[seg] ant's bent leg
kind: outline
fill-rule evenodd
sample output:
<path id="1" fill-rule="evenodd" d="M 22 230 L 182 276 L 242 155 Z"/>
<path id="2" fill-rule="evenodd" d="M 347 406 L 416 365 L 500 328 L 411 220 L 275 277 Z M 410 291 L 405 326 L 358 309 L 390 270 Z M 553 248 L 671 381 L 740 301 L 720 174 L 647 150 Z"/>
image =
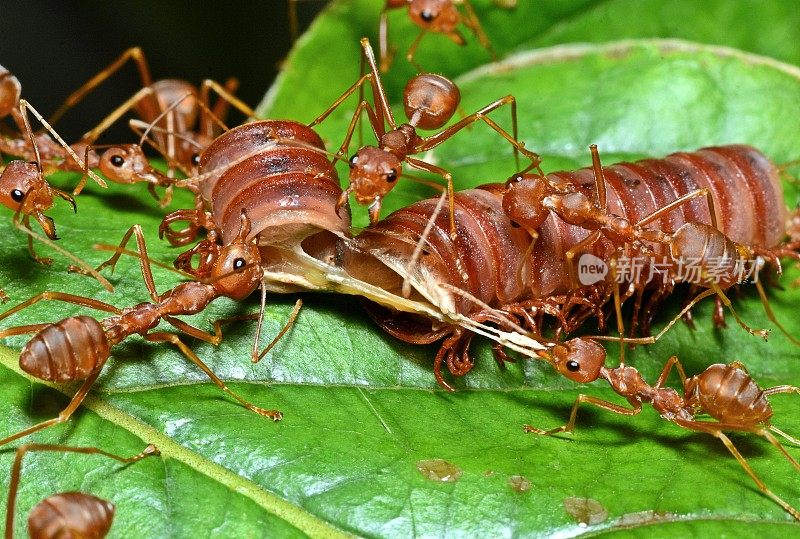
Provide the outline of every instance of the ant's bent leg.
<path id="1" fill-rule="evenodd" d="M 10 442 L 51 426 L 67 421 L 80 405 L 83 401 L 92 385 L 94 384 L 102 369 L 103 362 L 97 368 L 84 382 L 65 409 L 55 418 L 41 422 L 17 433 L 0 440 L 0 447 Z"/>
<path id="2" fill-rule="evenodd" d="M 153 444 L 149 444 L 142 452 L 131 457 L 124 457 L 107 452 L 95 447 L 80 447 L 43 444 L 28 444 L 20 446 L 17 450 L 12 468 L 6 514 L 6 538 L 13 538 L 14 515 L 18 488 L 20 483 L 22 467 L 22 459 L 27 452 L 41 451 L 88 454 L 99 454 L 116 460 L 124 464 L 131 464 L 149 456 L 157 456 L 161 454 Z"/>
<path id="3" fill-rule="evenodd" d="M 704 424 L 703 422 L 679 420 L 674 423 L 687 429 L 708 433 L 720 439 L 761 491 L 779 505 L 797 520 L 800 520 L 800 512 L 785 501 L 773 493 L 753 470 L 745 459 L 727 436 L 722 431 L 726 426 L 735 427 L 735 430 L 743 430 L 753 432 L 760 434 L 757 430 L 743 428 L 739 426 L 721 424 Z M 766 438 L 771 442 L 769 437 Z"/>
<path id="4" fill-rule="evenodd" d="M 121 310 L 114 306 L 94 299 L 66 293 L 51 291 L 45 291 L 30 298 L 5 312 L 0 315 L 0 321 L 41 301 L 59 301 L 87 307 L 115 314 L 121 314 Z M 0 332 L 0 337 L 4 336 L 5 332 Z"/>
<path id="5" fill-rule="evenodd" d="M 158 332 L 145 335 L 145 339 L 152 342 L 169 342 L 176 346 L 184 355 L 188 359 L 196 365 L 224 392 L 236 400 L 246 408 L 258 414 L 276 421 L 281 420 L 283 416 L 281 412 L 277 410 L 268 410 L 254 405 L 229 389 L 223 381 L 184 343 L 174 334 L 163 332 Z"/>
<path id="6" fill-rule="evenodd" d="M 541 435 L 551 435 L 563 432 L 573 433 L 578 409 L 581 403 L 588 403 L 609 411 L 622 415 L 634 416 L 641 412 L 641 404 L 634 404 L 632 408 L 628 408 L 594 397 L 588 395 L 580 394 L 573 405 L 570 418 L 567 424 L 548 430 L 542 430 L 527 424 L 523 425 L 523 430 L 528 433 L 533 433 Z"/>

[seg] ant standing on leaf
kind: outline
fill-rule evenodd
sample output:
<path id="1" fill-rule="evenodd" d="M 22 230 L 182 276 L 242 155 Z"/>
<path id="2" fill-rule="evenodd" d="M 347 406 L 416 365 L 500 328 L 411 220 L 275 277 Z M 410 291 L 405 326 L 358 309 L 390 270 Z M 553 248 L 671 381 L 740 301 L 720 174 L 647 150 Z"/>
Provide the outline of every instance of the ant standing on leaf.
<path id="1" fill-rule="evenodd" d="M 430 32 L 444 35 L 456 44 L 462 46 L 466 45 L 466 40 L 458 28 L 462 24 L 468 28 L 491 57 L 492 61 L 497 61 L 498 58 L 469 0 L 386 0 L 384 8 L 381 13 L 379 28 L 380 72 L 384 73 L 388 71 L 391 65 L 395 50 L 388 45 L 388 11 L 396 9 L 407 8 L 408 15 L 412 22 L 420 28 L 420 32 L 411 45 L 406 53 L 406 59 L 419 71 L 424 71 L 414 60 L 415 53 L 423 37 Z"/>
<path id="2" fill-rule="evenodd" d="M 222 340 L 221 321 L 216 322 L 212 335 L 174 317 L 199 313 L 216 299 L 224 296 L 239 302 L 254 292 L 261 282 L 260 252 L 255 240 L 247 239 L 251 226 L 246 214 L 242 211 L 239 234 L 234 240 L 220 249 L 206 280 L 182 283 L 162 294 L 157 293 L 141 226 L 135 224 L 124 237 L 114 256 L 98 268 L 114 267 L 130 237 L 136 236 L 143 278 L 152 300 L 132 307 L 121 308 L 90 298 L 59 292 L 43 292 L 0 315 L 0 320 L 43 300 L 56 300 L 109 312 L 112 316 L 100 321 L 87 316 L 70 317 L 55 323 L 26 325 L 0 331 L 0 338 L 29 333 L 36 333 L 21 351 L 19 363 L 22 370 L 39 379 L 59 383 L 83 381 L 81 386 L 68 405 L 56 418 L 44 421 L 0 440 L 0 446 L 48 427 L 67 421 L 80 405 L 110 357 L 112 348 L 133 334 L 139 334 L 147 341 L 172 343 L 222 390 L 249 410 L 276 421 L 282 418 L 281 411 L 259 408 L 229 389 L 177 335 L 162 331 L 151 332 L 162 320 L 189 336 L 217 345 Z"/>
<path id="3" fill-rule="evenodd" d="M 800 463 L 789 454 L 772 433 L 776 433 L 793 444 L 800 445 L 799 440 L 783 432 L 769 422 L 774 412 L 766 398 L 771 395 L 785 393 L 800 393 L 800 388 L 789 385 L 782 385 L 762 390 L 752 378 L 742 363 L 735 361 L 729 364 L 714 364 L 698 375 L 687 377 L 678 358 L 673 355 L 666 363 L 655 385 L 648 384 L 641 376 L 636 368 L 621 363 L 616 369 L 604 367 L 606 354 L 602 346 L 589 340 L 575 339 L 554 347 L 550 352 L 539 354 L 554 366 L 559 373 L 576 382 L 589 383 L 601 378 L 607 381 L 613 391 L 627 400 L 630 408 L 588 395 L 580 394 L 574 403 L 568 422 L 562 426 L 547 430 L 524 424 L 524 432 L 548 436 L 563 432 L 574 433 L 578 408 L 583 402 L 618 414 L 632 416 L 640 413 L 644 404 L 651 404 L 662 418 L 688 430 L 710 434 L 720 440 L 754 481 L 760 490 L 796 519 L 800 521 L 800 512 L 770 490 L 754 471 L 724 432 L 729 431 L 753 433 L 764 438 L 781 452 L 796 470 L 800 472 Z M 673 367 L 679 372 L 683 394 L 664 385 Z M 699 420 L 698 415 L 711 415 L 712 421 Z"/>
<path id="4" fill-rule="evenodd" d="M 39 503 L 30 511 L 28 518 L 28 533 L 32 539 L 43 539 L 77 537 L 84 539 L 100 539 L 106 536 L 112 524 L 116 509 L 113 503 L 82 492 L 64 492 L 50 496 Z M 13 539 L 14 520 L 17 495 L 21 477 L 23 456 L 28 453 L 41 451 L 101 455 L 114 459 L 125 465 L 131 464 L 150 456 L 158 456 L 161 452 L 151 443 L 140 453 L 131 457 L 123 457 L 107 452 L 95 447 L 78 447 L 42 444 L 26 444 L 17 449 L 11 475 L 7 505 L 5 539 Z"/>
<path id="5" fill-rule="evenodd" d="M 404 110 L 410 122 L 398 125 L 390 108 L 378 71 L 373 51 L 367 38 L 361 38 L 362 56 L 369 66 L 370 72 L 364 75 L 308 126 L 316 126 L 326 118 L 348 97 L 368 81 L 372 87 L 373 103 L 362 99 L 353 116 L 344 140 L 333 162 L 346 155 L 352 137 L 362 113 L 366 112 L 378 145 L 361 147 L 350 159 L 350 184 L 337 202 L 337 210 L 348 203 L 348 195 L 352 192 L 359 204 L 369 204 L 370 223 L 377 223 L 383 198 L 393 189 L 402 174 L 402 162 L 407 163 L 410 167 L 438 175 L 446 181 L 450 212 L 451 236 L 455 235 L 453 184 L 452 174 L 443 168 L 411 156 L 426 152 L 441 144 L 466 127 L 482 120 L 513 146 L 518 169 L 518 154 L 521 153 L 532 162 L 524 171 L 538 168 L 541 159 L 537 154 L 528 150 L 518 141 L 515 97 L 509 95 L 495 101 L 433 135 L 426 137 L 418 135 L 417 128 L 431 130 L 440 129 L 452 118 L 460 101 L 460 92 L 453 82 L 439 75 L 424 73 L 410 79 L 404 91 Z M 505 105 L 511 105 L 512 135 L 486 115 Z"/>

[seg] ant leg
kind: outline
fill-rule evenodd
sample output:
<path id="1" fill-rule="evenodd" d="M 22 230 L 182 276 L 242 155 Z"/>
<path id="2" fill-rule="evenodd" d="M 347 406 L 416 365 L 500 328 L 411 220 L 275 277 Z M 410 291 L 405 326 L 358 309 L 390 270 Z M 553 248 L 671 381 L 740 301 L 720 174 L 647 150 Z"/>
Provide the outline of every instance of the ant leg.
<path id="1" fill-rule="evenodd" d="M 666 214 L 672 211 L 676 208 L 689 201 L 702 196 L 706 197 L 709 211 L 713 227 L 719 230 L 714 202 L 710 190 L 706 188 L 701 188 L 686 194 L 678 198 L 641 219 L 636 225 L 640 226 L 644 226 Z"/>
<path id="2" fill-rule="evenodd" d="M 22 117 L 32 141 L 33 136 L 27 114 L 29 110 L 63 148 L 80 168 L 81 170 L 85 170 L 87 175 L 94 181 L 103 188 L 107 187 L 107 183 L 89 168 L 73 149 L 63 139 L 42 116 L 34 107 L 24 99 L 20 99 L 19 103 L 19 107 Z M 41 166 L 38 148 L 33 141 L 37 166 L 41 172 Z"/>
<path id="3" fill-rule="evenodd" d="M 380 66 L 380 72 L 384 73 L 388 72 L 395 54 L 395 49 L 388 46 L 388 28 L 389 24 L 388 19 L 388 10 L 386 6 L 381 12 L 379 27 L 379 44 Z"/>
<path id="4" fill-rule="evenodd" d="M 72 93 L 49 119 L 51 124 L 55 124 L 63 115 L 67 110 L 77 104 L 90 92 L 97 87 L 117 71 L 129 60 L 133 60 L 138 70 L 143 87 L 148 87 L 152 85 L 152 80 L 147 62 L 143 52 L 139 47 L 132 47 L 123 52 L 123 54 Z"/>
<path id="5" fill-rule="evenodd" d="M 33 239 L 43 243 L 77 264 L 77 266 L 70 266 L 69 271 L 77 271 L 94 277 L 108 292 L 113 292 L 114 288 L 108 281 L 93 268 L 84 261 L 66 250 L 60 247 L 48 238 L 40 235 L 33 231 L 30 227 L 28 216 L 23 217 L 22 223 L 17 222 L 16 217 L 13 221 L 14 226 L 23 232 L 28 235 L 28 246 L 31 256 L 38 262 L 45 264 L 52 263 L 52 259 L 46 258 L 39 258 L 35 253 L 33 249 Z M 52 220 L 39 212 L 36 216 L 42 218 L 41 222 L 52 226 Z"/>
<path id="6" fill-rule="evenodd" d="M 717 295 L 722 302 L 730 311 L 736 320 L 743 329 L 752 335 L 760 337 L 766 341 L 770 331 L 766 329 L 754 329 L 748 326 L 740 317 L 734 308 L 729 298 L 725 294 L 723 290 L 714 282 L 710 282 L 710 290 Z"/>
<path id="7" fill-rule="evenodd" d="M 773 425 L 769 425 L 768 429 L 778 434 L 784 438 L 791 443 L 797 446 L 800 446 L 800 440 L 784 432 Z"/>
<path id="8" fill-rule="evenodd" d="M 414 57 L 417 49 L 423 37 L 427 34 L 428 30 L 423 28 L 422 28 L 417 36 L 409 48 L 406 53 L 406 59 L 409 63 L 413 65 L 415 69 L 419 72 L 424 72 L 425 70 L 418 64 L 414 61 Z"/>
<path id="9" fill-rule="evenodd" d="M 352 137 L 357 125 L 361 125 L 360 121 L 362 113 L 366 110 L 370 124 L 377 139 L 380 137 L 375 129 L 377 119 L 374 112 L 368 102 L 362 100 L 356 109 L 346 132 L 345 137 L 339 149 L 334 156 L 332 160 L 332 165 L 335 165 L 341 158 L 347 159 L 347 155 Z"/>
<path id="10" fill-rule="evenodd" d="M 259 320 L 260 313 L 249 314 L 219 319 L 213 322 L 213 333 L 208 333 L 177 318 L 170 316 L 164 316 L 164 320 L 180 331 L 188 335 L 209 343 L 215 346 L 219 345 L 223 338 L 222 329 L 223 325 L 236 321 L 246 321 Z M 280 339 L 292 326 L 297 316 L 302 305 L 302 300 L 298 299 L 292 312 L 288 320 L 282 329 L 261 354 L 254 356 L 256 362 L 262 358 Z"/>
<path id="11" fill-rule="evenodd" d="M 573 288 L 578 288 L 579 284 L 575 270 L 573 260 L 577 253 L 586 248 L 592 245 L 600 239 L 602 235 L 602 231 L 596 230 L 585 238 L 574 245 L 565 253 L 565 258 L 568 274 Z"/>
<path id="12" fill-rule="evenodd" d="M 363 75 L 326 109 L 318 116 L 314 120 L 308 124 L 308 127 L 315 127 L 324 121 L 332 113 L 351 95 L 362 86 L 368 79 L 374 88 L 374 75 L 370 73 Z M 383 123 L 374 118 L 370 114 L 370 122 L 374 131 L 376 134 L 376 138 L 380 138 L 385 132 Z M 350 122 L 355 122 L 355 119 Z"/>
<path id="13" fill-rule="evenodd" d="M 17 494 L 21 476 L 22 466 L 22 459 L 27 452 L 42 451 L 102 455 L 113 459 L 123 464 L 131 464 L 150 456 L 157 456 L 161 453 L 153 444 L 149 444 L 143 451 L 136 455 L 129 457 L 124 457 L 104 451 L 96 447 L 85 447 L 63 446 L 47 444 L 24 444 L 17 449 L 12 469 L 7 503 L 6 520 L 6 537 L 11 538 L 13 534 L 14 517 Z"/>
<path id="14" fill-rule="evenodd" d="M 664 366 L 660 375 L 654 387 L 659 388 L 663 387 L 673 367 L 678 371 L 682 386 L 684 386 L 687 379 L 684 369 L 678 357 L 674 355 L 669 358 L 669 359 Z"/>
<path id="15" fill-rule="evenodd" d="M 763 392 L 766 396 L 777 394 L 786 393 L 796 393 L 800 394 L 800 388 L 795 386 L 787 385 L 782 385 L 770 388 L 764 389 Z"/>
<path id="16" fill-rule="evenodd" d="M 96 369 L 83 383 L 78 391 L 73 397 L 66 408 L 60 412 L 57 417 L 41 422 L 17 433 L 0 440 L 0 446 L 1 446 L 20 438 L 54 425 L 67 421 L 80 405 L 86 396 L 89 390 L 96 380 L 102 370 L 102 368 L 105 363 L 105 359 L 100 363 Z"/>
<path id="17" fill-rule="evenodd" d="M 631 403 L 632 408 L 627 408 L 598 398 L 583 394 L 580 394 L 573 405 L 568 423 L 550 430 L 542 430 L 527 424 L 523 425 L 523 430 L 527 433 L 532 433 L 542 435 L 551 435 L 563 432 L 574 433 L 576 419 L 578 409 L 581 403 L 588 403 L 603 409 L 622 415 L 632 416 L 640 413 L 642 409 L 641 403 Z"/>
<path id="18" fill-rule="evenodd" d="M 760 299 L 769 320 L 776 325 L 783 334 L 792 342 L 796 345 L 800 345 L 800 341 L 789 332 L 787 330 L 778 320 L 770 305 L 764 289 L 760 281 L 756 280 L 755 283 Z"/>
<path id="19" fill-rule="evenodd" d="M 106 130 L 126 113 L 146 98 L 151 99 L 156 99 L 155 92 L 148 86 L 142 88 L 113 110 L 92 129 L 86 132 L 81 138 L 81 142 L 93 143 Z M 153 114 L 156 115 L 160 109 L 160 105 Z"/>
<path id="20" fill-rule="evenodd" d="M 525 173 L 535 168 L 539 174 L 544 176 L 543 172 L 539 167 L 541 160 L 539 155 L 527 149 L 524 144 L 518 140 L 516 105 L 516 100 L 513 95 L 508 95 L 485 106 L 474 113 L 463 118 L 451 126 L 435 134 L 425 138 L 413 149 L 415 154 L 422 153 L 434 148 L 450 138 L 457 132 L 478 121 L 483 121 L 513 146 L 517 168 L 519 168 L 518 153 L 522 154 L 531 161 L 530 165 L 519 173 Z M 507 104 L 511 106 L 512 134 L 510 134 L 486 115 Z"/>
<path id="21" fill-rule="evenodd" d="M 411 167 L 433 173 L 442 177 L 447 182 L 447 193 L 449 209 L 450 233 L 451 239 L 455 240 L 457 237 L 457 233 L 455 219 L 455 210 L 454 187 L 451 173 L 440 167 L 412 157 L 406 157 L 406 161 Z M 376 222 L 378 216 L 376 214 Z"/>
<path id="22" fill-rule="evenodd" d="M 140 265 L 144 282 L 153 301 L 157 303 L 161 301 L 156 289 L 150 265 L 150 260 L 147 251 L 146 244 L 141 225 L 135 224 L 127 231 L 112 257 L 98 266 L 97 271 L 110 266 L 112 274 L 116 264 L 121 255 L 125 252 L 125 247 L 133 234 L 136 236 Z"/>
<path id="23" fill-rule="evenodd" d="M 177 335 L 164 332 L 158 332 L 156 333 L 150 333 L 144 336 L 146 340 L 153 342 L 169 342 L 176 346 L 184 355 L 188 359 L 201 369 L 221 390 L 236 400 L 246 408 L 258 414 L 276 421 L 282 420 L 282 413 L 277 410 L 269 410 L 258 407 L 252 404 L 229 389 L 221 379 L 186 345 L 180 339 Z"/>
<path id="24" fill-rule="evenodd" d="M 676 424 L 687 429 L 708 433 L 720 439 L 761 491 L 779 505 L 797 520 L 800 520 L 800 512 L 772 492 L 753 470 L 728 437 L 722 431 L 724 424 L 704 424 L 698 421 L 674 420 Z M 772 444 L 777 446 L 796 468 L 800 470 L 800 466 L 770 434 L 762 429 L 750 429 L 735 425 L 729 425 L 736 430 L 743 430 L 762 435 Z"/>
<path id="25" fill-rule="evenodd" d="M 410 279 L 413 269 L 422 253 L 425 249 L 425 245 L 430 232 L 433 228 L 435 221 L 439 214 L 444 203 L 447 193 L 443 192 L 440 197 L 438 202 L 430 216 L 422 233 L 417 242 L 407 265 L 401 291 L 402 296 L 406 298 L 410 297 L 411 289 Z"/>
<path id="26" fill-rule="evenodd" d="M 365 59 L 373 78 L 372 84 L 373 94 L 373 100 L 381 125 L 385 120 L 393 131 L 397 126 L 384 89 L 373 50 L 369 42 L 368 38 L 364 37 L 360 41 L 362 49 L 362 63 Z M 363 63 L 362 65 L 362 74 L 363 72 Z"/>
<path id="27" fill-rule="evenodd" d="M 201 122 L 204 127 L 205 132 L 209 137 L 213 137 L 213 120 L 221 121 L 227 114 L 228 107 L 232 106 L 238 110 L 248 118 L 252 118 L 256 117 L 255 111 L 242 101 L 232 94 L 238 88 L 239 84 L 238 79 L 232 78 L 227 80 L 224 87 L 214 80 L 210 79 L 205 79 L 201 84 L 200 93 L 201 97 L 200 102 L 204 106 L 201 115 Z M 211 89 L 219 96 L 212 110 L 208 110 L 210 103 L 210 94 Z"/>
<path id="28" fill-rule="evenodd" d="M 298 298 L 290 315 L 283 327 L 263 351 L 256 356 L 258 341 L 255 341 L 253 351 L 253 362 L 256 363 L 262 359 L 280 340 L 293 326 L 298 316 L 303 304 L 302 299 Z M 260 311 L 259 316 L 259 329 L 261 325 L 262 314 Z"/>
<path id="29" fill-rule="evenodd" d="M 621 305 L 622 303 L 616 269 L 617 265 L 617 257 L 615 254 L 610 261 L 610 275 L 612 283 L 614 307 L 615 314 L 617 325 L 617 329 L 619 334 L 620 356 L 619 366 L 625 366 L 625 350 L 626 344 L 624 341 L 625 328 L 624 330 L 624 321 L 622 317 Z"/>
<path id="30" fill-rule="evenodd" d="M 482 27 L 476 13 L 469 0 L 463 0 L 466 16 L 463 20 L 464 24 L 470 29 L 483 47 L 490 55 L 493 61 L 497 62 L 499 59 L 491 44 L 489 39 Z"/>

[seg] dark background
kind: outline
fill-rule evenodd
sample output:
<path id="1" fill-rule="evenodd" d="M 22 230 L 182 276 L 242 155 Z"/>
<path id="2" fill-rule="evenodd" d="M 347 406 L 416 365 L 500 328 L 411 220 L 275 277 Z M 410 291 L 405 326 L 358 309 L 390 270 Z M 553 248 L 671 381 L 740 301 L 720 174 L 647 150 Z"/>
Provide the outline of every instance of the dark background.
<path id="1" fill-rule="evenodd" d="M 287 55 L 291 45 L 287 9 L 289 0 L 250 0 L 227 2 L 65 0 L 61 1 L 33 0 L 20 1 L 0 0 L 0 64 L 16 75 L 22 85 L 22 95 L 47 118 L 71 92 L 119 56 L 127 48 L 138 45 L 143 48 L 154 80 L 179 77 L 197 85 L 205 77 L 222 82 L 236 76 L 241 83 L 237 95 L 252 107 L 257 105 L 277 74 L 281 60 Z M 131 62 L 64 117 L 57 127 L 59 132 L 69 141 L 74 140 L 97 123 L 103 116 L 141 87 L 136 69 Z M 302 0 L 296 3 L 301 26 L 307 26 L 325 4 L 325 0 Z M 132 137 L 124 120 L 102 139 L 110 142 Z M 232 117 L 234 124 L 242 118 Z"/>

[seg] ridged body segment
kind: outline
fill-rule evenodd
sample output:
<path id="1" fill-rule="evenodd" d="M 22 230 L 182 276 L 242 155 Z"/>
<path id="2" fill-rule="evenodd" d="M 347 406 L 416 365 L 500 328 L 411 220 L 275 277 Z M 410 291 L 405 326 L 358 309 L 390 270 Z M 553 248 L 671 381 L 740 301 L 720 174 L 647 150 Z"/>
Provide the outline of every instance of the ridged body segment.
<path id="1" fill-rule="evenodd" d="M 19 362 L 22 370 L 40 379 L 53 382 L 64 382 L 84 380 L 104 364 L 110 353 L 110 347 L 104 331 L 99 322 L 89 316 L 78 316 L 65 319 L 49 325 L 33 336 L 21 352 Z"/>
<path id="2" fill-rule="evenodd" d="M 29 536 L 33 539 L 78 539 L 101 539 L 106 536 L 111 527 L 115 512 L 115 507 L 112 503 L 94 496 L 78 492 L 67 492 L 48 497 L 33 508 L 28 516 L 28 526 Z"/>
<path id="3" fill-rule="evenodd" d="M 410 273 L 406 269 L 415 246 L 438 200 L 424 200 L 397 211 L 364 231 L 351 242 L 342 242 L 340 263 L 351 275 L 398 293 L 404 276 L 410 275 L 415 292 L 438 305 L 466 314 L 480 309 L 473 302 L 443 290 L 437 285 L 446 283 L 466 291 L 494 307 L 532 299 L 541 299 L 570 290 L 571 284 L 567 271 L 566 252 L 590 234 L 590 230 L 568 224 L 551 212 L 538 231 L 539 237 L 529 258 L 530 236 L 510 222 L 502 207 L 502 185 L 494 184 L 456 193 L 455 216 L 458 238 L 455 242 L 449 236 L 448 211 L 443 210 L 435 222 L 422 256 Z M 726 256 L 733 265 L 738 255 L 732 240 L 748 246 L 773 247 L 779 245 L 785 234 L 786 211 L 777 169 L 758 151 L 748 146 L 734 145 L 673 154 L 665 158 L 613 165 L 604 168 L 609 212 L 625 217 L 634 223 L 685 194 L 707 187 L 712 194 L 721 230 L 731 239 L 716 245 L 703 233 L 711 221 L 705 197 L 700 197 L 680 206 L 648 226 L 672 234 L 685 226 L 674 242 L 677 249 L 700 250 L 708 256 Z M 576 171 L 552 173 L 549 178 L 569 182 L 593 199 L 595 182 L 591 168 Z M 607 239 L 600 239 L 590 252 L 607 261 L 617 251 Z M 652 244 L 657 256 L 670 257 L 664 245 Z M 414 339 L 421 339 L 417 325 Z M 735 284 L 722 281 L 719 285 Z"/>
<path id="4" fill-rule="evenodd" d="M 419 294 L 462 312 L 472 312 L 478 307 L 471 301 L 439 287 L 438 283 L 446 283 L 468 292 L 484 302 L 494 305 L 509 303 L 523 296 L 530 284 L 518 278 L 517 271 L 531 239 L 524 230 L 514 227 L 502 211 L 502 186 L 489 186 L 484 189 L 474 189 L 458 192 L 455 197 L 455 216 L 457 240 L 450 239 L 449 215 L 446 208 L 439 214 L 428 237 L 428 243 L 418 263 L 411 270 L 412 279 Z M 391 292 L 399 293 L 407 266 L 413 251 L 437 203 L 438 199 L 428 199 L 416 203 L 395 212 L 375 225 L 365 230 L 352 242 L 342 242 L 340 264 L 354 277 L 376 284 Z"/>
<path id="5" fill-rule="evenodd" d="M 691 153 L 679 152 L 662 159 L 648 159 L 632 163 L 622 163 L 604 167 L 608 212 L 625 217 L 634 223 L 683 195 L 707 187 L 712 195 L 721 231 L 732 241 L 749 246 L 774 247 L 784 238 L 787 213 L 777 168 L 758 150 L 742 144 L 722 147 L 706 148 Z M 565 259 L 566 252 L 590 233 L 585 229 L 567 224 L 552 213 L 542 225 L 530 267 L 533 273 L 530 277 L 535 298 L 565 292 L 570 286 Z M 699 197 L 678 207 L 646 227 L 673 233 L 689 221 L 712 224 L 705 197 Z M 591 167 L 574 171 L 554 172 L 547 177 L 569 182 L 577 186 L 589 196 L 594 197 L 594 177 Z M 609 241 L 601 240 L 595 244 L 591 254 L 607 260 L 615 250 Z M 657 254 L 667 255 L 663 246 L 653 245 Z"/>
<path id="6" fill-rule="evenodd" d="M 245 209 L 252 222 L 251 237 L 258 235 L 260 244 L 267 245 L 301 240 L 321 230 L 328 230 L 343 236 L 349 231 L 350 221 L 346 211 L 336 214 L 335 205 L 342 191 L 336 171 L 326 156 L 323 142 L 313 130 L 302 124 L 286 120 L 267 120 L 242 125 L 219 136 L 201 155 L 201 173 L 221 171 L 203 180 L 200 186 L 201 194 L 211 209 L 215 222 L 222 228 L 223 242 L 229 242 L 238 234 L 241 210 Z M 240 163 L 230 165 L 245 157 Z"/>

